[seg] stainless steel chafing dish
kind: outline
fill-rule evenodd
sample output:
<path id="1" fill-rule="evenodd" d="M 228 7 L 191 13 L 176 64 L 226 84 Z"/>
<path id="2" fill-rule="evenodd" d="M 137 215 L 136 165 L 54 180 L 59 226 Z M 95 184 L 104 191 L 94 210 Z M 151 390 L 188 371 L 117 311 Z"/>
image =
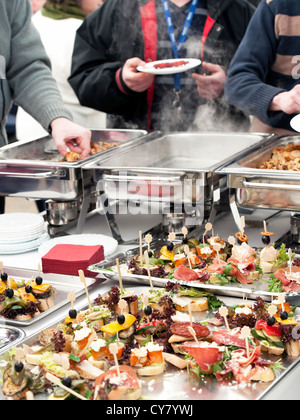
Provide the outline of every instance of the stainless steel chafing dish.
<path id="1" fill-rule="evenodd" d="M 232 161 L 216 172 L 221 175 L 227 175 L 228 185 L 230 189 L 232 208 L 236 207 L 249 208 L 253 209 L 258 208 L 290 211 L 295 212 L 300 211 L 300 172 L 287 170 L 260 169 L 261 164 L 271 158 L 273 149 L 277 147 L 286 146 L 289 144 L 300 144 L 300 136 L 295 135 L 276 138 L 272 137 L 264 144 Z"/>
<path id="2" fill-rule="evenodd" d="M 82 167 L 96 158 L 100 159 L 114 153 L 119 149 L 125 148 L 139 138 L 148 134 L 144 130 L 106 130 L 92 131 L 92 141 L 97 145 L 102 142 L 118 142 L 119 146 L 114 147 L 83 160 L 74 162 L 66 162 L 57 151 L 54 140 L 49 136 L 24 143 L 15 143 L 0 149 L 0 196 L 20 197 L 37 200 L 47 200 L 47 208 L 46 217 L 49 224 L 49 233 L 54 236 L 64 231 L 66 226 L 77 225 L 77 232 L 81 233 L 88 213 L 93 208 L 91 174 L 87 171 L 83 172 Z"/>
<path id="3" fill-rule="evenodd" d="M 221 192 L 227 188 L 226 177 L 216 173 L 217 169 L 243 152 L 252 150 L 256 146 L 263 144 L 269 136 L 261 134 L 238 133 L 173 133 L 167 134 L 153 133 L 126 149 L 120 150 L 112 156 L 100 160 L 96 160 L 84 166 L 84 170 L 93 170 L 93 181 L 97 186 L 98 193 L 101 198 L 100 202 L 105 208 L 113 234 L 118 240 L 122 241 L 115 219 L 113 215 L 121 209 L 113 204 L 136 203 L 143 207 L 140 214 L 145 210 L 150 212 L 157 211 L 168 217 L 172 214 L 179 220 L 180 214 L 186 213 L 188 217 L 182 218 L 183 222 L 193 227 L 202 225 L 204 220 L 212 219 L 220 201 Z"/>
<path id="4" fill-rule="evenodd" d="M 59 201 L 65 201 L 74 200 L 82 196 L 83 192 L 83 181 L 82 166 L 96 157 L 99 158 L 114 151 L 116 149 L 110 149 L 99 154 L 78 162 L 64 162 L 56 149 L 54 140 L 50 136 L 24 143 L 15 143 L 0 149 L 0 196 L 7 196 L 21 197 L 33 199 L 49 199 Z M 116 141 L 121 144 L 116 148 L 121 148 L 138 138 L 147 134 L 145 131 L 136 130 L 102 130 L 98 131 L 92 131 L 92 139 L 95 143 L 104 142 L 112 142 Z"/>

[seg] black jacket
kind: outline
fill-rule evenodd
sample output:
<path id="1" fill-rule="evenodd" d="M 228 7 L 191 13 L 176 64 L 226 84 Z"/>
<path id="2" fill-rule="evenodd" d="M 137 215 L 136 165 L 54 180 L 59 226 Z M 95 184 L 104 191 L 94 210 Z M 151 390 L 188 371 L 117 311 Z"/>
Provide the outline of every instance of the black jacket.
<path id="1" fill-rule="evenodd" d="M 107 0 L 101 8 L 86 18 L 82 25 L 77 32 L 73 56 L 72 72 L 69 81 L 77 95 L 81 104 L 109 114 L 108 125 L 115 128 L 132 128 L 149 129 L 148 121 L 149 113 L 149 96 L 147 92 L 141 93 L 135 93 L 126 88 L 122 80 L 119 70 L 129 58 L 136 57 L 146 60 L 145 53 L 145 45 L 141 17 L 141 13 L 147 9 L 154 0 Z M 210 22 L 210 28 L 203 51 L 202 60 L 222 65 L 227 70 L 234 54 L 244 35 L 250 20 L 255 10 L 253 6 L 245 0 L 208 0 L 207 3 Z M 245 121 L 245 115 L 225 103 L 224 98 L 214 101 L 214 112 L 219 120 L 220 115 L 228 117 L 240 123 Z M 117 83 L 117 73 L 119 78 Z"/>

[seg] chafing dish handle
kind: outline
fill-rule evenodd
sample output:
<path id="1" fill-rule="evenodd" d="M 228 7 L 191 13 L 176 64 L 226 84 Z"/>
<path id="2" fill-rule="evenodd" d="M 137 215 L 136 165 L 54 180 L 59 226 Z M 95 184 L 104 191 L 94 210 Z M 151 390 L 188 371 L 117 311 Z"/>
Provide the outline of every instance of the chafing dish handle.
<path id="1" fill-rule="evenodd" d="M 262 183 L 256 182 L 249 182 L 243 179 L 242 184 L 244 188 L 264 189 L 281 190 L 296 191 L 300 191 L 300 185 L 277 184 Z"/>
<path id="2" fill-rule="evenodd" d="M 20 177 L 28 179 L 43 179 L 50 178 L 54 176 L 57 176 L 57 174 L 56 170 L 52 171 L 35 173 L 17 172 L 11 172 L 1 171 L 0 169 L 0 176 L 10 178 L 20 178 Z"/>
<path id="3" fill-rule="evenodd" d="M 144 181 L 142 182 L 149 181 L 147 182 L 152 181 L 157 182 L 161 181 L 170 183 L 179 182 L 181 181 L 184 175 L 185 174 L 183 174 L 176 176 L 164 176 L 160 174 L 159 173 L 157 177 L 155 176 L 148 175 L 140 176 L 116 175 L 110 174 L 112 175 L 104 174 L 102 178 L 103 178 L 104 181 L 117 182 L 124 181 L 122 182 L 135 181 Z"/>

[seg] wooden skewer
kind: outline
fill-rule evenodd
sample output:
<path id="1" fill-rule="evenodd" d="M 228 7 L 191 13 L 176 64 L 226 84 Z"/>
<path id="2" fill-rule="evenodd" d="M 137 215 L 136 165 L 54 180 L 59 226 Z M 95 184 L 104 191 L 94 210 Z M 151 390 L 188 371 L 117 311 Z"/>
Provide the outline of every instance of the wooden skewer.
<path id="1" fill-rule="evenodd" d="M 74 303 L 76 299 L 76 296 L 74 292 L 70 292 L 68 295 L 68 300 L 70 301 L 72 310 L 74 309 Z"/>
<path id="2" fill-rule="evenodd" d="M 155 289 L 153 288 L 153 284 L 150 271 L 149 262 L 149 258 L 148 251 L 145 251 L 144 256 L 145 258 L 146 266 L 148 274 L 150 285 L 151 290 Z"/>
<path id="3" fill-rule="evenodd" d="M 87 401 L 87 399 L 80 394 L 79 394 L 71 389 L 63 385 L 59 379 L 55 376 L 50 373 L 47 373 L 46 375 L 46 379 L 55 384 L 69 393 L 82 400 Z"/>
<path id="4" fill-rule="evenodd" d="M 152 235 L 151 234 L 147 234 L 145 237 L 145 240 L 148 246 L 148 252 L 152 251 L 151 250 L 151 243 L 153 239 Z"/>
<path id="5" fill-rule="evenodd" d="M 113 343 L 109 345 L 109 350 L 112 355 L 113 355 L 117 371 L 118 377 L 120 377 L 120 370 L 118 361 L 117 357 L 118 349 L 118 345 L 115 343 Z"/>
<path id="6" fill-rule="evenodd" d="M 143 249 L 142 244 L 142 231 L 139 231 L 139 236 L 140 252 L 140 263 L 142 267 L 143 264 L 143 251 L 142 247 Z"/>
<path id="7" fill-rule="evenodd" d="M 289 261 L 289 269 L 291 275 L 292 273 L 292 251 L 290 247 L 288 251 Z"/>
<path id="8" fill-rule="evenodd" d="M 246 326 L 242 328 L 241 333 L 241 337 L 245 339 L 245 342 L 247 354 L 247 358 L 249 359 L 250 355 L 249 343 L 248 339 L 251 335 L 251 332 L 249 327 Z"/>
<path id="9" fill-rule="evenodd" d="M 221 315 L 223 317 L 226 325 L 227 330 L 230 331 L 230 329 L 227 317 L 229 312 L 227 308 L 223 306 L 219 309 L 220 316 Z"/>
<path id="10" fill-rule="evenodd" d="M 119 280 L 120 290 L 122 294 L 123 292 L 123 285 L 121 272 L 119 260 L 117 257 L 116 262 L 118 273 Z"/>
<path id="11" fill-rule="evenodd" d="M 190 327 L 188 327 L 188 330 L 193 337 L 196 343 L 199 345 L 199 342 L 196 335 L 194 328 Z"/>
<path id="12" fill-rule="evenodd" d="M 188 306 L 190 321 L 190 327 L 193 328 L 193 324 L 192 313 L 191 305 L 189 302 Z"/>
<path id="13" fill-rule="evenodd" d="M 88 301 L 90 310 L 92 307 L 90 297 L 88 291 L 88 289 L 85 276 L 83 271 L 81 270 L 79 270 L 79 276 L 81 281 L 84 285 L 86 293 L 86 294 Z"/>

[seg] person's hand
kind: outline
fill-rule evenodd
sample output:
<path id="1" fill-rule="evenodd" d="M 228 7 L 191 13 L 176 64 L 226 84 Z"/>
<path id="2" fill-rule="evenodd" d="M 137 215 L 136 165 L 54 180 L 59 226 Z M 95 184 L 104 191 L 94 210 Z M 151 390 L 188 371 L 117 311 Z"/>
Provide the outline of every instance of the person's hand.
<path id="1" fill-rule="evenodd" d="M 91 131 L 81 126 L 74 123 L 70 120 L 66 118 L 58 118 L 53 120 L 51 124 L 52 134 L 53 139 L 55 140 L 56 146 L 61 155 L 65 157 L 67 153 L 67 147 L 72 151 L 76 153 L 80 154 L 83 159 L 87 158 L 90 153 Z"/>
<path id="2" fill-rule="evenodd" d="M 211 63 L 207 63 L 203 62 L 202 64 L 203 68 L 211 73 L 210 75 L 205 75 L 193 74 L 192 76 L 196 82 L 199 95 L 203 98 L 209 100 L 216 99 L 223 96 L 225 83 L 226 83 L 226 74 L 222 67 Z"/>
<path id="3" fill-rule="evenodd" d="M 149 89 L 153 83 L 154 79 L 154 75 L 143 73 L 137 71 L 137 66 L 144 66 L 146 63 L 137 57 L 127 60 L 123 68 L 122 75 L 123 80 L 126 85 L 130 89 L 135 92 L 141 93 Z"/>
<path id="4" fill-rule="evenodd" d="M 285 92 L 280 93 L 274 97 L 270 105 L 270 111 L 282 111 L 288 114 L 300 113 L 300 85 L 296 85 L 292 90 Z"/>

